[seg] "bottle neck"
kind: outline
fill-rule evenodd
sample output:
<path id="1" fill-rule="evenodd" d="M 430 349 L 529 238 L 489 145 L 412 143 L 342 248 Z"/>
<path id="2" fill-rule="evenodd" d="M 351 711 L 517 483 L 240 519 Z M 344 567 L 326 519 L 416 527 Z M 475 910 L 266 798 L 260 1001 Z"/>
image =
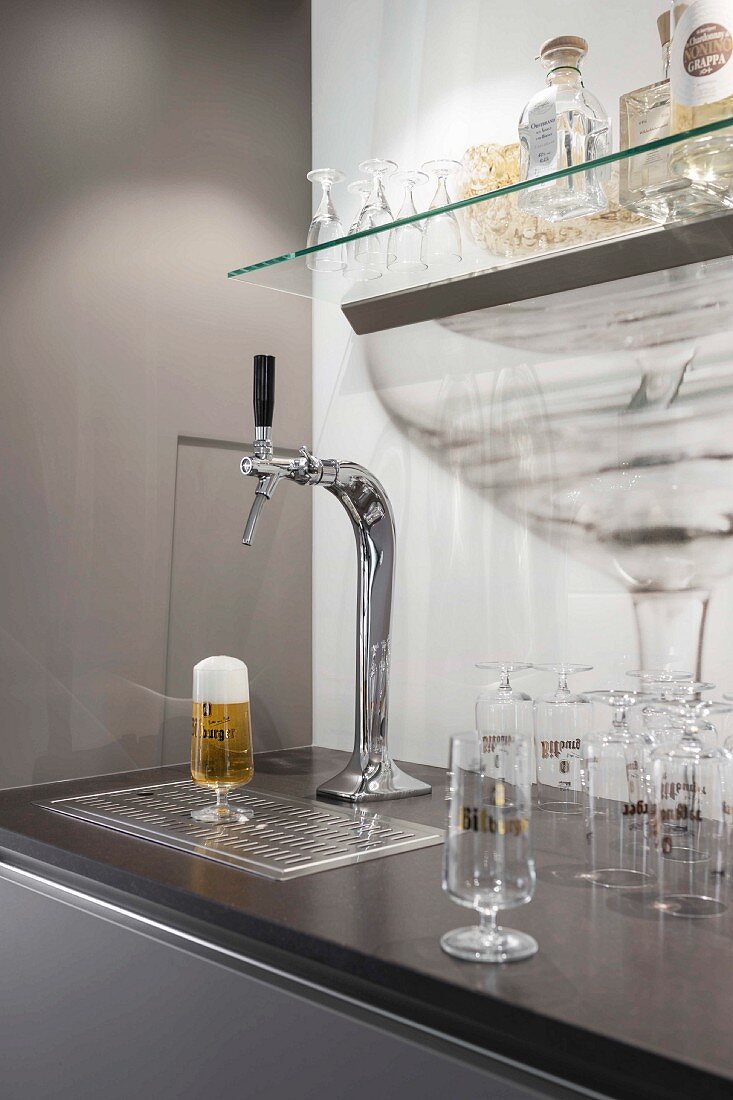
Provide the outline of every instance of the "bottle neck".
<path id="1" fill-rule="evenodd" d="M 548 86 L 561 86 L 582 87 L 582 76 L 579 68 L 575 66 L 566 65 L 562 65 L 551 68 L 546 75 L 546 82 Z"/>

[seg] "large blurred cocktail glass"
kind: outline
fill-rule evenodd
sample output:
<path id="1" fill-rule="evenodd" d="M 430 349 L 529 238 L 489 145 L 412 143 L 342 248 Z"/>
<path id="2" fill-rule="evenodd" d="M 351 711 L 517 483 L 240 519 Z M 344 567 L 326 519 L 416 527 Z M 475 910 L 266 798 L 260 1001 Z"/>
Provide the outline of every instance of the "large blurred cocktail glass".
<path id="1" fill-rule="evenodd" d="M 642 667 L 682 667 L 701 675 L 702 640 L 710 591 L 733 571 L 733 365 L 728 334 L 733 332 L 733 261 L 723 260 L 558 296 L 447 318 L 427 331 L 420 375 L 410 384 L 397 372 L 389 341 L 401 357 L 400 335 L 380 334 L 368 349 L 372 380 L 386 408 L 403 431 L 443 463 L 448 460 L 470 485 L 542 538 L 616 576 L 632 595 L 638 627 Z M 464 427 L 463 438 L 444 438 L 445 408 L 437 408 L 438 380 L 471 364 L 477 376 L 473 410 L 455 409 Z M 509 347 L 533 353 L 524 359 Z"/>

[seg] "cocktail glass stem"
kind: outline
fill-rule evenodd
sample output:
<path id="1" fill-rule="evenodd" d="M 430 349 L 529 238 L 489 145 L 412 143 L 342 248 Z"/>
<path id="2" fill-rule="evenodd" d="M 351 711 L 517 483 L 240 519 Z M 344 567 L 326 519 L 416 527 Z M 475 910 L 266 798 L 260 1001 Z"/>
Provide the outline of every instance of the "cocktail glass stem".
<path id="1" fill-rule="evenodd" d="M 681 592 L 632 593 L 638 636 L 641 667 L 646 668 L 664 668 L 669 666 L 692 669 L 697 680 L 702 679 L 702 658 L 703 642 L 710 592 L 703 589 Z"/>

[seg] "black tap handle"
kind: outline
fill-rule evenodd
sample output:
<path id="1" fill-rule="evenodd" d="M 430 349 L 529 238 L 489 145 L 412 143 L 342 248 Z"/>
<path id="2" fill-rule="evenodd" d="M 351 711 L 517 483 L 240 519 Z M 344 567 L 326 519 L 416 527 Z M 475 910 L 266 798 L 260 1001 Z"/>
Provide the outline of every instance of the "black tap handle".
<path id="1" fill-rule="evenodd" d="M 275 385 L 275 356 L 261 354 L 254 356 L 254 383 L 253 390 L 254 422 L 256 428 L 271 428 L 273 420 Z"/>

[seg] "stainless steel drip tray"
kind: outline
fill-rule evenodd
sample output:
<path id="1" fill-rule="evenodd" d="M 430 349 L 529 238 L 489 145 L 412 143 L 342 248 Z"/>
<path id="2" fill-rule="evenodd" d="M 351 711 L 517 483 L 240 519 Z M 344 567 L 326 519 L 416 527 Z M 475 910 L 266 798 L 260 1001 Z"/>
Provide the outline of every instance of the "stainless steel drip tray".
<path id="1" fill-rule="evenodd" d="M 254 874 L 278 880 L 286 880 L 444 842 L 443 830 L 398 820 L 356 807 L 344 808 L 262 792 L 249 788 L 230 794 L 231 803 L 244 805 L 253 811 L 253 818 L 243 823 L 224 825 L 205 825 L 191 820 L 190 811 L 211 801 L 212 794 L 187 780 L 176 782 L 40 802 L 47 809 L 246 870 Z"/>

